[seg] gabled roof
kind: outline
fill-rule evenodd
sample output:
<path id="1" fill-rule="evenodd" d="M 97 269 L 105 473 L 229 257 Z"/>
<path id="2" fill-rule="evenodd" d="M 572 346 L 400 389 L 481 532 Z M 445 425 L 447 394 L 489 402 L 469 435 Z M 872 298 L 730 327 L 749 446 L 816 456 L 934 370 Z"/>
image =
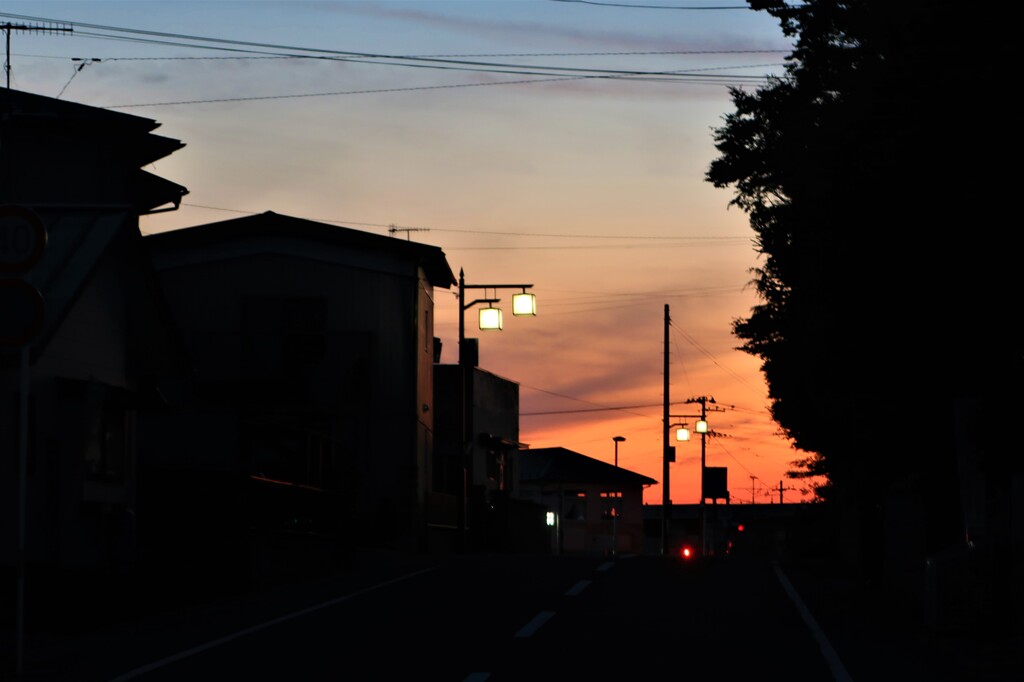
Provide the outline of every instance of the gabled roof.
<path id="1" fill-rule="evenodd" d="M 143 171 L 141 167 L 163 158 L 185 146 L 182 141 L 151 134 L 160 124 L 152 119 L 20 91 L 0 89 L 0 131 L 4 139 L 4 163 L 0 165 L 0 202 L 30 205 L 66 204 L 127 204 L 139 215 L 177 208 L 188 191 L 185 187 Z"/>
<path id="2" fill-rule="evenodd" d="M 431 285 L 442 288 L 449 288 L 457 282 L 443 251 L 438 247 L 335 225 L 298 218 L 269 211 L 260 214 L 146 235 L 146 242 L 158 252 L 166 254 L 176 250 L 202 250 L 208 254 L 209 247 L 251 238 L 296 238 L 325 245 L 365 251 L 376 251 L 413 262 L 422 267 Z"/>
<path id="3" fill-rule="evenodd" d="M 22 119 L 20 120 L 53 121 L 65 124 L 77 121 L 119 129 L 128 133 L 147 133 L 159 127 L 159 123 L 155 120 L 125 113 L 17 90 L 3 89 L 0 93 L 0 112 L 6 120 Z"/>
<path id="4" fill-rule="evenodd" d="M 553 447 L 522 450 L 518 453 L 520 483 L 558 483 L 565 484 L 610 483 L 637 485 L 642 486 L 656 484 L 656 480 L 638 473 L 592 458 L 562 447 Z"/>

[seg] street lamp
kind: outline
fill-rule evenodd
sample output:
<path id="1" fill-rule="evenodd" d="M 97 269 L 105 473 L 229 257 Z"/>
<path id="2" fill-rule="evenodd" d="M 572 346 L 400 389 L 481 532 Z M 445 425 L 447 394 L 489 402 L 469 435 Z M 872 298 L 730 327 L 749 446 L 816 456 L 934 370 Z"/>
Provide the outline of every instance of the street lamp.
<path id="1" fill-rule="evenodd" d="M 464 365 L 473 364 L 465 347 L 465 311 L 477 304 L 488 304 L 479 310 L 478 321 L 480 330 L 501 330 L 503 326 L 502 310 L 493 304 L 500 302 L 500 298 L 488 298 L 486 290 L 493 289 L 496 297 L 498 289 L 517 289 L 521 291 L 513 295 L 513 316 L 537 316 L 536 296 L 526 290 L 534 286 L 530 284 L 465 284 L 464 271 L 460 269 L 459 278 L 459 364 Z M 467 302 L 464 297 L 466 289 L 484 289 L 484 297 Z"/>
<path id="2" fill-rule="evenodd" d="M 616 488 L 611 499 L 611 508 L 613 527 L 612 533 L 613 535 L 612 554 L 617 556 L 618 543 L 617 522 L 620 510 L 621 499 L 621 492 Z M 618 444 L 626 440 L 624 436 L 613 436 L 615 451 L 615 467 L 618 467 Z"/>
<path id="3" fill-rule="evenodd" d="M 625 437 L 619 436 L 614 436 L 613 440 L 615 444 L 615 457 L 614 461 L 617 468 L 618 466 L 618 444 L 626 440 Z"/>
<path id="4" fill-rule="evenodd" d="M 467 347 L 465 335 L 465 311 L 478 304 L 487 304 L 479 311 L 478 322 L 480 330 L 502 330 L 502 310 L 495 306 L 500 300 L 497 296 L 497 289 L 516 289 L 520 292 L 513 295 L 513 316 L 536 315 L 535 295 L 526 291 L 534 286 L 530 284 L 466 284 L 463 270 L 460 269 L 458 285 L 459 311 L 459 329 L 458 344 L 461 390 L 462 481 L 458 493 L 460 543 L 464 551 L 468 546 L 469 522 L 469 486 L 473 471 L 474 448 L 473 423 L 473 368 L 479 359 Z M 466 289 L 485 289 L 483 298 L 466 301 Z M 488 297 L 487 289 L 494 290 L 494 297 Z"/>

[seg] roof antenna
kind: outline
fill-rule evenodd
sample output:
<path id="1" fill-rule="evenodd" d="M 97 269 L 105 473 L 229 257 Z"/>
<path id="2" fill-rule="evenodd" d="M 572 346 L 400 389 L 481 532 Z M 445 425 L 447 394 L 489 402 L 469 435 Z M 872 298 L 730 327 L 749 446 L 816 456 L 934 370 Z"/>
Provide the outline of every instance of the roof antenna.
<path id="1" fill-rule="evenodd" d="M 6 75 L 6 88 L 10 90 L 10 75 L 11 71 L 10 56 L 11 31 L 36 32 L 44 33 L 61 32 L 73 32 L 73 28 L 69 26 L 54 26 L 44 25 L 16 24 L 9 22 L 5 23 L 0 25 L 0 28 L 5 32 L 6 46 L 6 51 L 4 67 Z"/>
<path id="2" fill-rule="evenodd" d="M 399 228 L 394 224 L 390 224 L 388 229 L 389 233 L 393 236 L 398 232 L 406 232 L 407 236 L 407 241 L 409 241 L 410 237 L 409 233 L 416 231 L 429 231 L 429 228 Z"/>

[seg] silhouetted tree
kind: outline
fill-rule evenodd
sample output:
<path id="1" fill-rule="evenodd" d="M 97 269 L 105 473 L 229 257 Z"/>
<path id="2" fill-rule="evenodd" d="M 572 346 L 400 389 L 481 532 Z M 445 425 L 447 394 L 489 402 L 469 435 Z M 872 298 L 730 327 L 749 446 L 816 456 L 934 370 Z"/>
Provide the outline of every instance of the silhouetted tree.
<path id="1" fill-rule="evenodd" d="M 1010 320 L 1021 304 L 1020 235 L 1010 204 L 1016 184 L 1006 154 L 1019 150 L 1019 132 L 1008 121 L 1005 96 L 1016 61 L 1011 53 L 1020 11 L 987 4 L 983 9 L 947 1 L 811 0 L 793 6 L 777 0 L 749 0 L 752 7 L 770 12 L 795 43 L 784 74 L 756 91 L 731 90 L 734 109 L 714 133 L 719 156 L 709 167 L 706 179 L 717 187 L 735 186 L 733 204 L 748 214 L 762 262 L 752 273 L 760 299 L 748 318 L 733 321 L 743 351 L 761 358 L 775 419 L 798 449 L 815 454 L 793 465 L 829 477 L 818 493 L 856 511 L 861 529 L 874 535 L 884 519 L 886 496 L 898 494 L 917 503 L 921 517 L 920 552 L 932 552 L 960 541 L 965 535 L 954 428 L 960 404 L 977 398 L 985 408 L 1020 390 L 1021 345 Z M 974 433 L 975 445 L 994 453 L 1012 445 L 1008 424 L 992 424 L 988 434 Z"/>

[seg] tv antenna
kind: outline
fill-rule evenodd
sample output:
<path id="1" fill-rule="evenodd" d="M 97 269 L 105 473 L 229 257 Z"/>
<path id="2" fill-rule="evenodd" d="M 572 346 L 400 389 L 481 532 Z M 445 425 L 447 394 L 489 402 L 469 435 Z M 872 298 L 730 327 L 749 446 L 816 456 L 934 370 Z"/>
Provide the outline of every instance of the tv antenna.
<path id="1" fill-rule="evenodd" d="M 31 24 L 17 24 L 9 22 L 4 22 L 0 27 L 5 33 L 6 50 L 4 68 L 6 76 L 6 88 L 10 90 L 10 81 L 11 65 L 10 61 L 11 43 L 11 35 L 12 31 L 32 32 L 41 33 L 68 33 L 73 32 L 73 28 L 69 26 L 37 25 Z"/>
<path id="2" fill-rule="evenodd" d="M 393 236 L 398 232 L 405 232 L 407 235 L 407 241 L 411 240 L 410 239 L 410 233 L 412 232 L 429 231 L 429 228 L 415 228 L 411 227 L 405 228 L 401 228 L 393 224 L 390 224 L 388 229 L 389 233 Z"/>

